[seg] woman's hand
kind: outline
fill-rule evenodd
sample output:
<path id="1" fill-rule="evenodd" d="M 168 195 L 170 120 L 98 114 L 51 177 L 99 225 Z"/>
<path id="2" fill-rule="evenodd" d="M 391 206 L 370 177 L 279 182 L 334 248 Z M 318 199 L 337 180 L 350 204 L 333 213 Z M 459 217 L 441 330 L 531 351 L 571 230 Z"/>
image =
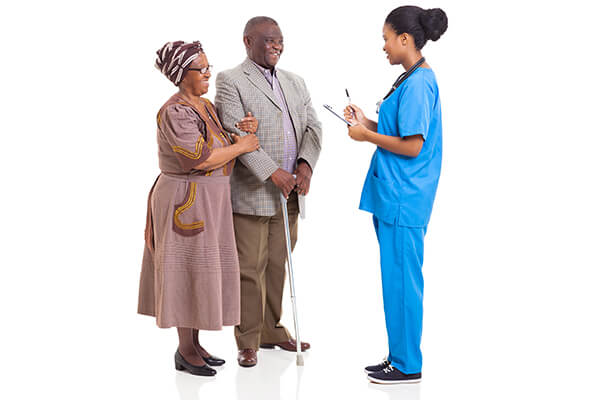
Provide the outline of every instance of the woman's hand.
<path id="1" fill-rule="evenodd" d="M 258 126 L 258 122 L 256 118 L 252 116 L 252 112 L 248 112 L 246 116 L 241 120 L 237 122 L 236 121 L 235 127 L 245 132 L 253 134 L 256 133 Z"/>
<path id="2" fill-rule="evenodd" d="M 365 126 L 360 123 L 356 122 L 356 120 L 351 120 L 353 121 L 348 121 L 354 124 L 352 126 L 348 126 L 348 136 L 354 140 L 362 142 L 362 141 L 366 141 L 368 136 L 369 131 Z"/>
<path id="3" fill-rule="evenodd" d="M 368 124 L 367 123 L 367 119 L 364 114 L 362 110 L 357 106 L 353 104 L 349 104 L 344 110 L 344 116 L 347 121 L 351 123 L 358 122 L 364 125 Z"/>
<path id="4" fill-rule="evenodd" d="M 366 141 L 370 131 L 365 125 L 369 124 L 371 121 L 366 118 L 362 110 L 357 106 L 353 104 L 349 104 L 344 110 L 344 116 L 347 121 L 352 125 L 348 127 L 348 134 L 351 139 L 358 141 Z"/>
<path id="5" fill-rule="evenodd" d="M 259 141 L 256 135 L 252 134 L 248 134 L 244 136 L 239 136 L 232 133 L 231 135 L 235 145 L 239 146 L 241 152 L 246 153 L 254 151 L 259 149 L 260 147 Z"/>

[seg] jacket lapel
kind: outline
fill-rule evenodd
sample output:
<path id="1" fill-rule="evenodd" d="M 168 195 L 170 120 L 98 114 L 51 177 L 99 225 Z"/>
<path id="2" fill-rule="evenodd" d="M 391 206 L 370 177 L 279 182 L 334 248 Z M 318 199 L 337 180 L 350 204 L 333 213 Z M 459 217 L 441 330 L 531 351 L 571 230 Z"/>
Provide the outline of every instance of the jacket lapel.
<path id="1" fill-rule="evenodd" d="M 246 59 L 243 63 L 243 70 L 247 77 L 249 81 L 261 91 L 277 108 L 281 109 L 276 100 L 274 96 L 273 91 L 266 79 L 250 59 Z"/>

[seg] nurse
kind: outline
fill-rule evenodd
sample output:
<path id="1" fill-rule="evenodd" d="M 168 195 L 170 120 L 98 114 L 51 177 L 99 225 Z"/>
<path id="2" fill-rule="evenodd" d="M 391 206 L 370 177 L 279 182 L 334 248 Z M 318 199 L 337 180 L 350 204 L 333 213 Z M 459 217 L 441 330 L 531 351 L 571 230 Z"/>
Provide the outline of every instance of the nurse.
<path id="1" fill-rule="evenodd" d="M 389 355 L 379 364 L 366 367 L 369 380 L 376 383 L 390 384 L 416 382 L 421 380 L 422 357 L 420 347 L 423 310 L 423 244 L 440 174 L 442 155 L 442 132 L 440 100 L 435 75 L 420 51 L 428 40 L 436 41 L 447 29 L 447 16 L 441 9 L 424 10 L 413 5 L 395 8 L 387 17 L 383 27 L 384 50 L 391 65 L 402 65 L 405 71 L 396 81 L 379 106 L 379 117 L 377 122 L 367 119 L 360 108 L 352 104 L 344 110 L 345 117 L 352 124 L 347 131 L 353 140 L 371 142 L 377 146 L 364 184 L 359 208 L 372 213 L 375 230 L 379 242 L 385 318 L 388 337 Z"/>

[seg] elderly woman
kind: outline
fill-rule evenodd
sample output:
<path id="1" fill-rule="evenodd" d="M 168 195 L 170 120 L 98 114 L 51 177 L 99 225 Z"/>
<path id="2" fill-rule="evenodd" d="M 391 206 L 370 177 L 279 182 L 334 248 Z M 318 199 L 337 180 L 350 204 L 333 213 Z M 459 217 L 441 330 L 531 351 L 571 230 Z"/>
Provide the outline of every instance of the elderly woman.
<path id="1" fill-rule="evenodd" d="M 260 144 L 254 134 L 258 125 L 256 119 L 250 115 L 239 122 L 240 129 L 250 134 L 241 137 L 225 132 L 210 101 L 202 97 L 208 90 L 211 68 L 199 42 L 187 43 L 180 41 L 166 43 L 157 53 L 156 67 L 180 89 L 163 105 L 157 115 L 157 133 L 159 165 L 161 172 L 150 192 L 145 237 L 146 241 L 141 274 L 138 313 L 155 317 L 160 328 L 177 327 L 179 344 L 175 357 L 176 370 L 186 370 L 195 375 L 213 376 L 217 372 L 209 366 L 221 366 L 225 361 L 212 356 L 199 344 L 198 330 L 219 330 L 223 327 L 240 323 L 240 275 L 233 228 L 229 178 L 237 156 L 257 150 Z"/>

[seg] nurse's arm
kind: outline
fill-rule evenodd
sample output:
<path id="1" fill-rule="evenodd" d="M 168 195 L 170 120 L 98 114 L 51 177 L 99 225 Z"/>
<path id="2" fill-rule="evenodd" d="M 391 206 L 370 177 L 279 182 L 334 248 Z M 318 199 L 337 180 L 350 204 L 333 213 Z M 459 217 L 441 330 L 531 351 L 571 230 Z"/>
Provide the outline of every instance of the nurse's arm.
<path id="1" fill-rule="evenodd" d="M 417 157 L 421 151 L 424 140 L 422 135 L 415 135 L 403 137 L 391 136 L 381 134 L 370 130 L 366 130 L 365 135 L 366 140 L 384 149 L 394 153 L 409 157 Z"/>
<path id="2" fill-rule="evenodd" d="M 363 123 L 368 129 L 376 132 L 377 130 L 378 125 L 377 122 L 374 121 L 367 118 L 365 118 L 365 120 Z"/>

